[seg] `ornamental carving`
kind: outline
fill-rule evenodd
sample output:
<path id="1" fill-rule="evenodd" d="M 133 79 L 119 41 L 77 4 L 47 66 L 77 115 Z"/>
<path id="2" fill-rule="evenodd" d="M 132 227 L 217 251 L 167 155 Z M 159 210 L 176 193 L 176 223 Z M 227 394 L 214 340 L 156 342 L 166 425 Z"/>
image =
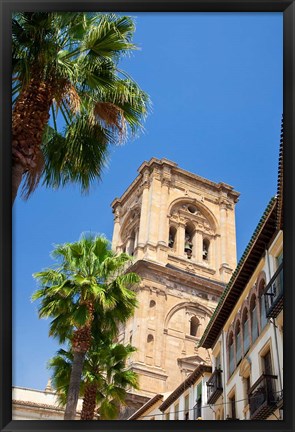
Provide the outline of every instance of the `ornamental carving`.
<path id="1" fill-rule="evenodd" d="M 170 217 L 170 221 L 173 222 L 182 224 L 191 223 L 194 227 L 195 230 L 205 231 L 207 234 L 214 235 L 216 230 L 214 225 L 202 211 L 202 210 L 197 207 L 197 204 L 186 202 L 178 204 L 171 209 Z"/>

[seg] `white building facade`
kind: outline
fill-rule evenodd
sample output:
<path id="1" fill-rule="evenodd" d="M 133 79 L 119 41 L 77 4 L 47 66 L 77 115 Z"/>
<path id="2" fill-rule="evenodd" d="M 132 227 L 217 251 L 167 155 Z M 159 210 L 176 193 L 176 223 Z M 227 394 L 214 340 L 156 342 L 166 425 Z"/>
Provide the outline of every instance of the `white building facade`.
<path id="1" fill-rule="evenodd" d="M 212 372 L 211 366 L 205 365 L 200 365 L 172 392 L 163 394 L 159 394 L 149 400 L 147 403 L 131 416 L 130 416 L 128 420 L 213 420 L 213 412 L 207 402 L 207 384 Z"/>
<path id="2" fill-rule="evenodd" d="M 214 420 L 283 420 L 283 236 L 282 223 L 279 203 L 280 197 L 271 200 L 236 270 L 233 275 L 201 340 L 200 345 L 206 348 L 212 348 L 212 358 L 213 372 L 208 384 L 208 402 L 215 411 Z"/>
<path id="3" fill-rule="evenodd" d="M 13 387 L 12 392 L 12 420 L 64 420 L 64 408 L 60 407 L 55 393 L 52 389 L 49 382 L 44 391 L 22 387 Z M 79 399 L 77 409 L 76 420 L 79 420 L 82 408 L 83 399 Z"/>

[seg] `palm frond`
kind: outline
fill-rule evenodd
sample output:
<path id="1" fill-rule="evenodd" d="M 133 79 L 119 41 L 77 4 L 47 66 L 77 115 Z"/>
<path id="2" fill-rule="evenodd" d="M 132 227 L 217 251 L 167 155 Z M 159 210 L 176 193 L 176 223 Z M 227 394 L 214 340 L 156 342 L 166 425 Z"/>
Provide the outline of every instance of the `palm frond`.
<path id="1" fill-rule="evenodd" d="M 43 146 L 43 152 L 45 160 L 43 183 L 48 187 L 55 187 L 64 186 L 69 183 L 76 183 L 80 184 L 82 192 L 87 192 L 92 182 L 100 180 L 103 170 L 107 166 L 109 149 L 108 146 L 114 139 L 110 133 L 99 125 L 94 125 L 90 123 L 88 118 L 84 116 L 80 116 L 76 121 L 68 126 L 64 137 L 59 134 L 52 134 L 48 141 Z"/>
<path id="2" fill-rule="evenodd" d="M 126 121 L 123 115 L 123 110 L 119 107 L 112 103 L 108 102 L 97 102 L 94 107 L 94 117 L 102 126 L 107 128 L 110 127 L 115 133 L 118 132 L 119 142 L 121 144 L 126 136 L 127 130 Z"/>
<path id="3" fill-rule="evenodd" d="M 93 26 L 88 33 L 83 41 L 82 47 L 82 51 L 90 51 L 95 53 L 96 55 L 107 58 L 114 58 L 115 55 L 119 53 L 121 54 L 131 50 L 135 50 L 136 46 L 130 42 L 128 40 L 123 33 L 120 32 L 116 25 L 116 22 L 108 20 L 107 15 L 102 16 L 98 26 Z M 123 26 L 121 26 L 122 31 Z"/>

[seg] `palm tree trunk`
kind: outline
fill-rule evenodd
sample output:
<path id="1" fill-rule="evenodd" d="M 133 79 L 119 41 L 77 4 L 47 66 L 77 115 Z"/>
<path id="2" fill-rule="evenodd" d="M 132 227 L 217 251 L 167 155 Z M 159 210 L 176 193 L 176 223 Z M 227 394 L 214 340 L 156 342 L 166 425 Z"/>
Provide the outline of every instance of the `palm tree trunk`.
<path id="1" fill-rule="evenodd" d="M 73 356 L 74 354 L 70 381 L 67 399 L 67 403 L 65 411 L 64 420 L 74 420 L 75 418 L 79 395 L 80 389 L 81 379 L 83 370 L 83 366 L 86 354 L 90 347 L 92 338 L 91 331 L 91 325 L 93 318 L 93 306 L 90 302 L 87 306 L 89 311 L 89 316 L 87 324 L 80 328 L 75 331 L 73 337 L 72 342 Z"/>
<path id="2" fill-rule="evenodd" d="M 85 352 L 79 352 L 75 351 L 73 357 L 73 362 L 70 380 L 66 407 L 64 416 L 64 420 L 74 420 L 76 415 L 76 410 L 79 397 L 81 379 L 85 357 Z"/>
<path id="3" fill-rule="evenodd" d="M 83 403 L 81 415 L 81 420 L 93 420 L 96 406 L 96 398 L 98 386 L 96 383 L 87 383 L 85 387 Z"/>
<path id="4" fill-rule="evenodd" d="M 40 170 L 40 151 L 43 133 L 49 118 L 49 112 L 52 102 L 53 96 L 53 88 L 49 80 L 44 82 L 37 78 L 33 78 L 28 85 L 23 89 L 18 97 L 13 110 L 12 117 L 12 176 L 13 182 L 12 201 L 14 202 L 21 179 L 24 173 L 32 173 L 32 177 L 36 180 Z M 32 181 L 31 187 L 36 185 Z"/>

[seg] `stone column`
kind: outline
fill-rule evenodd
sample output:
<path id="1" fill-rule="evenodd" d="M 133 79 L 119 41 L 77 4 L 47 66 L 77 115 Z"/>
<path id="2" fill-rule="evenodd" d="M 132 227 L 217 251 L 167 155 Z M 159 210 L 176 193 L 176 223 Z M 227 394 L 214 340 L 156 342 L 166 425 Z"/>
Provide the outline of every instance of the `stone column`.
<path id="1" fill-rule="evenodd" d="M 169 181 L 167 178 L 163 178 L 165 179 L 162 179 L 161 192 L 160 211 L 159 220 L 158 241 L 158 242 L 167 246 L 168 246 L 168 234 L 169 236 L 168 230 L 169 232 L 167 221 L 168 221 L 167 216 L 167 206 L 169 190 Z"/>
<path id="2" fill-rule="evenodd" d="M 211 238 L 210 239 L 209 249 L 208 258 L 208 263 L 210 267 L 216 268 L 216 241 L 213 237 Z"/>
<path id="3" fill-rule="evenodd" d="M 139 330 L 138 334 L 139 340 L 137 347 L 141 347 L 137 352 L 139 362 L 146 363 L 147 336 L 148 323 L 147 322 L 146 315 L 145 306 L 148 305 L 149 295 L 150 289 L 146 286 L 140 289 L 140 294 L 138 297 L 139 303 L 141 307 L 138 308 L 139 322 Z"/>
<path id="4" fill-rule="evenodd" d="M 120 238 L 120 210 L 118 206 L 114 211 L 114 226 L 112 242 L 112 250 L 116 252 L 117 250 Z"/>
<path id="5" fill-rule="evenodd" d="M 156 255 L 156 249 L 159 238 L 158 236 L 159 230 L 159 222 L 161 194 L 161 185 L 160 172 L 159 167 L 155 166 L 152 171 L 150 175 L 149 199 L 148 210 L 147 235 L 147 248 L 146 253 L 148 258 L 153 260 L 157 260 Z"/>
<path id="6" fill-rule="evenodd" d="M 138 229 L 136 229 L 135 233 L 134 248 L 135 250 L 137 248 L 138 242 Z"/>
<path id="7" fill-rule="evenodd" d="M 147 238 L 147 232 L 148 212 L 148 208 L 149 176 L 147 170 L 144 174 L 142 186 L 142 201 L 141 206 L 140 223 L 139 228 L 138 243 L 138 247 L 144 248 Z"/>
<path id="8" fill-rule="evenodd" d="M 164 308 L 165 304 L 165 293 L 161 292 L 160 291 L 157 298 L 156 309 L 156 315 L 155 320 L 156 318 L 155 348 L 156 348 L 155 353 L 155 360 L 154 362 L 155 366 L 159 367 L 163 367 L 162 360 L 162 354 L 164 346 L 164 320 L 165 312 Z"/>
<path id="9" fill-rule="evenodd" d="M 227 212 L 226 203 L 223 199 L 221 202 L 220 211 L 220 221 L 221 241 L 221 265 L 227 263 L 227 253 L 226 234 L 227 216 Z"/>
<path id="10" fill-rule="evenodd" d="M 177 254 L 183 257 L 184 257 L 185 235 L 185 227 L 184 223 L 180 223 L 178 224 L 177 235 Z"/>
<path id="11" fill-rule="evenodd" d="M 215 235 L 214 241 L 215 249 L 215 253 L 214 260 L 216 271 L 220 267 L 221 263 L 221 246 L 220 235 L 218 234 L 219 235 Z"/>
<path id="12" fill-rule="evenodd" d="M 195 251 L 194 254 L 195 258 L 198 263 L 202 263 L 202 246 L 203 238 L 201 232 L 197 231 L 196 232 L 194 238 L 194 247 Z"/>

